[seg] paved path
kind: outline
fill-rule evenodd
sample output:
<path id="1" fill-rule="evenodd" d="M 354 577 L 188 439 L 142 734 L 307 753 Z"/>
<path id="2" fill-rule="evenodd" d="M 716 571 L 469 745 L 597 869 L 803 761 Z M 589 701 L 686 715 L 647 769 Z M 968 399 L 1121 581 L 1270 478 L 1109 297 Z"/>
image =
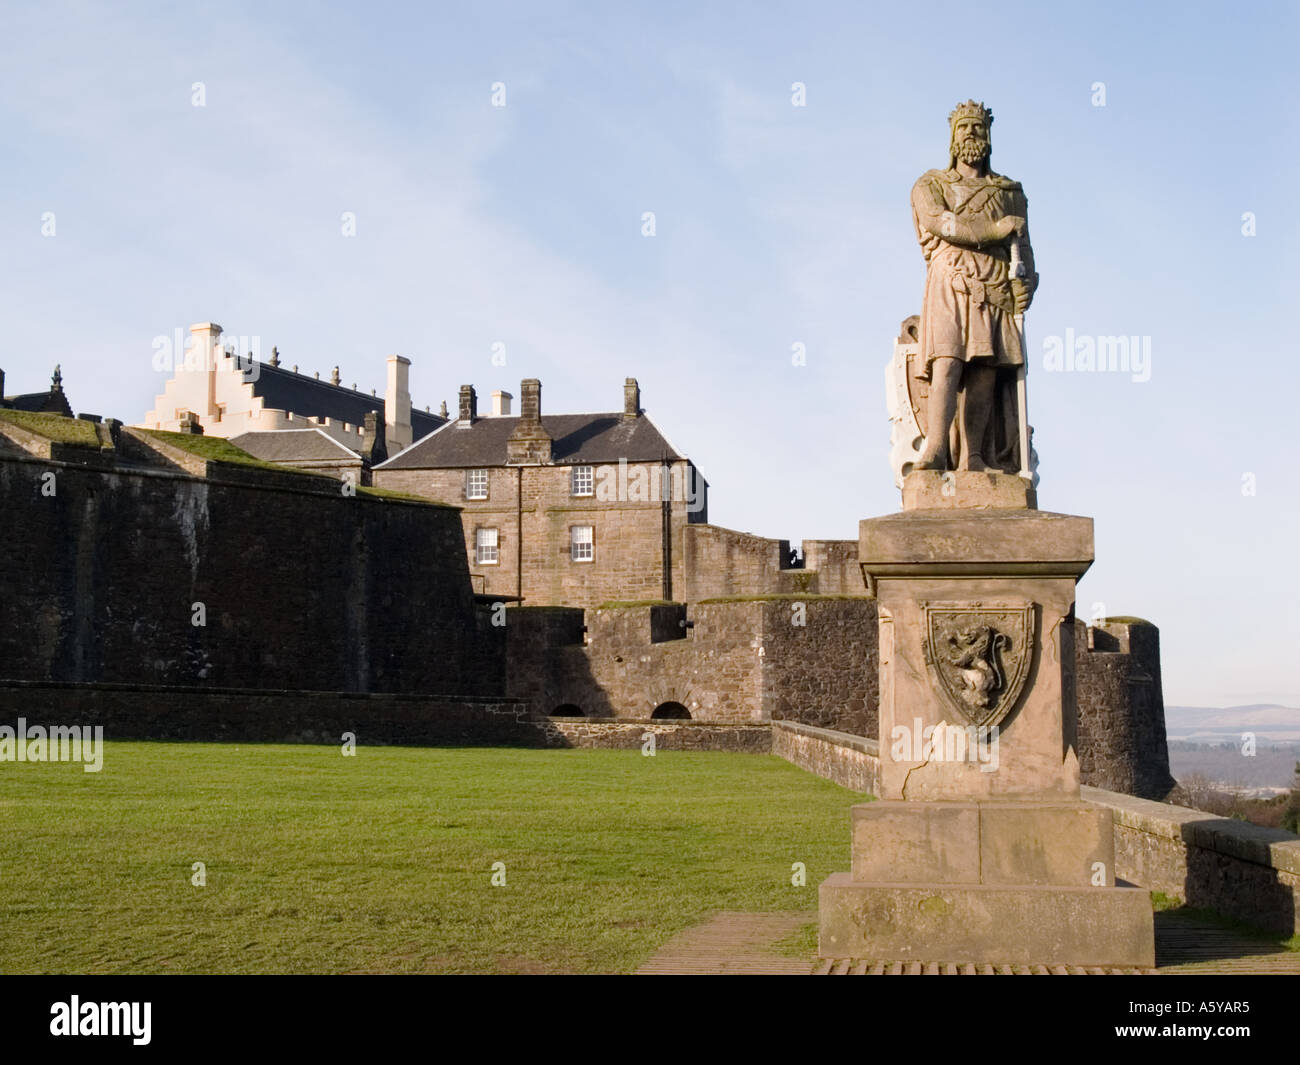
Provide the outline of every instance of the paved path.
<path id="1" fill-rule="evenodd" d="M 685 930 L 670 940 L 639 970 L 639 974 L 673 975 L 698 974 L 807 975 L 811 968 L 809 958 L 783 956 L 775 950 L 778 943 L 816 919 L 816 912 L 770 913 L 751 913 L 723 911 L 701 924 Z"/>
<path id="2" fill-rule="evenodd" d="M 672 938 L 637 972 L 641 974 L 858 975 L 1093 975 L 1123 973 L 1171 974 L 1244 973 L 1300 974 L 1300 955 L 1216 924 L 1171 912 L 1155 914 L 1157 968 L 1152 970 L 1084 968 L 1069 966 L 982 966 L 810 959 L 782 955 L 778 944 L 818 918 L 816 912 L 756 913 L 724 911 Z"/>

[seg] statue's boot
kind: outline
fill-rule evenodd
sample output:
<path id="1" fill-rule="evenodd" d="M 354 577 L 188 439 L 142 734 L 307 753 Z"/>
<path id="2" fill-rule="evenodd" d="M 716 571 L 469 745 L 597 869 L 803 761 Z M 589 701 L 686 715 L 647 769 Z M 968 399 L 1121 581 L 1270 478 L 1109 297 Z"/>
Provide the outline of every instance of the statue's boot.
<path id="1" fill-rule="evenodd" d="M 946 470 L 948 466 L 948 457 L 945 449 L 939 448 L 934 449 L 926 448 L 919 460 L 913 466 L 913 470 Z"/>

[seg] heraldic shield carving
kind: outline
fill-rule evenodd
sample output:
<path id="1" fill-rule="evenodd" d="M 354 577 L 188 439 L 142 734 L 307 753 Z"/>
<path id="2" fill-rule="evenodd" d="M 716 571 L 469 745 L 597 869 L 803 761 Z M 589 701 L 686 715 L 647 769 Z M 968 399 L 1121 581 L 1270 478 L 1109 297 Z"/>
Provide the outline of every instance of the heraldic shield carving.
<path id="1" fill-rule="evenodd" d="M 1024 684 L 1032 658 L 1035 610 L 1032 601 L 995 602 L 922 603 L 925 656 L 932 683 L 957 715 L 958 723 L 989 727 L 999 724 L 1016 703 Z"/>

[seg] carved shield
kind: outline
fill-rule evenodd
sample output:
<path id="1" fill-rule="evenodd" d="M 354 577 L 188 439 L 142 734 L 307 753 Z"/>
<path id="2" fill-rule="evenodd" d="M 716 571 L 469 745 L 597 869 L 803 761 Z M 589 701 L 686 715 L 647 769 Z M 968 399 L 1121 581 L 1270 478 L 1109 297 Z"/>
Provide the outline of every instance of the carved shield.
<path id="1" fill-rule="evenodd" d="M 963 725 L 991 726 L 999 724 L 1013 708 L 1023 688 L 1031 662 L 1035 633 L 1035 611 L 1033 602 L 1023 601 L 922 603 L 925 658 L 932 683 L 955 714 L 954 722 Z"/>

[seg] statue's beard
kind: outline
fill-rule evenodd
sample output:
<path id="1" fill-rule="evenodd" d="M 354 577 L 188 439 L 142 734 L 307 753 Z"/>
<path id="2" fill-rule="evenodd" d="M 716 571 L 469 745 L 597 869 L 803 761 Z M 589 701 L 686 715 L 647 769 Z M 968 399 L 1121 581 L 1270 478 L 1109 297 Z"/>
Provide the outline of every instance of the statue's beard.
<path id="1" fill-rule="evenodd" d="M 990 145 L 987 140 L 975 138 L 967 138 L 958 142 L 955 147 L 955 152 L 958 159 L 964 163 L 971 165 L 982 162 L 988 157 Z"/>

